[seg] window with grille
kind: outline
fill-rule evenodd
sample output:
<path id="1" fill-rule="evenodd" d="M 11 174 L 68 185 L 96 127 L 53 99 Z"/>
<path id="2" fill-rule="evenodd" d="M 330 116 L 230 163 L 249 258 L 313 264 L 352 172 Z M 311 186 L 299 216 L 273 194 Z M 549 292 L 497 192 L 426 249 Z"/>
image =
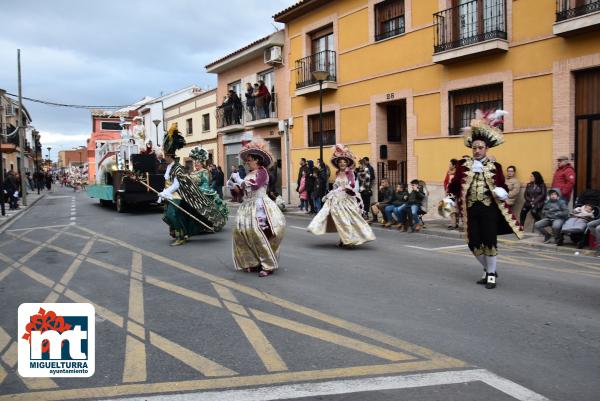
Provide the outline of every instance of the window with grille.
<path id="1" fill-rule="evenodd" d="M 209 131 L 210 129 L 210 115 L 208 114 L 203 114 L 202 117 L 202 130 L 205 131 Z"/>
<path id="2" fill-rule="evenodd" d="M 405 29 L 404 4 L 404 0 L 386 0 L 375 5 L 375 40 L 378 41 L 404 33 Z"/>
<path id="3" fill-rule="evenodd" d="M 503 84 L 492 84 L 483 86 L 453 91 L 449 92 L 449 106 L 450 120 L 449 135 L 461 135 L 461 129 L 470 125 L 470 121 L 475 117 L 477 108 L 483 111 L 501 109 L 503 108 Z"/>
<path id="4" fill-rule="evenodd" d="M 336 141 L 335 122 L 335 112 L 323 113 L 323 145 L 326 146 L 335 145 Z M 315 146 L 319 146 L 319 136 L 320 132 L 319 114 L 308 116 L 308 145 L 312 147 Z"/>
<path id="5" fill-rule="evenodd" d="M 188 135 L 192 135 L 193 133 L 193 123 L 191 118 L 187 119 L 186 120 L 186 134 Z"/>

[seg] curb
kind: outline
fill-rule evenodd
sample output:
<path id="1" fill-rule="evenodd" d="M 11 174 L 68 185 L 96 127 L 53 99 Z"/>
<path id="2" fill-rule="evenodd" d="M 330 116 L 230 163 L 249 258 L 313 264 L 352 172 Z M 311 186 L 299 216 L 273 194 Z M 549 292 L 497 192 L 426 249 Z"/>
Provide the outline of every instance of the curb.
<path id="1" fill-rule="evenodd" d="M 22 216 L 26 214 L 37 202 L 46 197 L 47 194 L 42 194 L 38 198 L 28 204 L 26 208 L 19 212 L 7 218 L 7 219 L 0 222 L 0 233 L 2 233 L 7 229 Z"/>

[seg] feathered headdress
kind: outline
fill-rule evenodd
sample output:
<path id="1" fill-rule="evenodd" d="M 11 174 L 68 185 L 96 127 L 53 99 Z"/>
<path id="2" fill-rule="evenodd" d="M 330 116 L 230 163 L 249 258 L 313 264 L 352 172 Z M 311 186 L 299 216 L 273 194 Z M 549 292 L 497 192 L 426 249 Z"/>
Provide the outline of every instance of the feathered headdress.
<path id="1" fill-rule="evenodd" d="M 251 142 L 245 143 L 239 153 L 239 157 L 243 162 L 248 155 L 252 155 L 260 157 L 262 160 L 262 164 L 265 168 L 272 164 L 274 160 L 272 154 L 270 153 L 268 144 L 261 138 L 255 138 Z"/>
<path id="2" fill-rule="evenodd" d="M 345 159 L 349 167 L 353 166 L 355 162 L 355 157 L 351 151 L 343 144 L 336 144 L 333 148 L 332 156 L 330 160 L 333 165 L 337 166 L 338 161 L 341 159 Z"/>
<path id="3" fill-rule="evenodd" d="M 209 159 L 209 154 L 206 150 L 199 147 L 196 147 L 190 151 L 190 158 L 197 161 L 204 163 L 205 162 Z"/>
<path id="4" fill-rule="evenodd" d="M 469 127 L 463 128 L 464 142 L 465 146 L 472 147 L 472 143 L 477 140 L 481 140 L 485 142 L 488 147 L 491 148 L 502 144 L 504 141 L 502 130 L 498 127 L 503 123 L 503 117 L 509 113 L 503 110 L 489 110 L 484 112 L 480 110 L 476 110 L 476 118 L 471 120 Z"/>
<path id="5" fill-rule="evenodd" d="M 168 131 L 165 135 L 163 141 L 163 150 L 165 155 L 169 155 L 174 156 L 177 150 L 183 148 L 186 143 L 184 138 L 178 130 L 178 126 L 177 123 L 173 123 L 170 127 Z"/>

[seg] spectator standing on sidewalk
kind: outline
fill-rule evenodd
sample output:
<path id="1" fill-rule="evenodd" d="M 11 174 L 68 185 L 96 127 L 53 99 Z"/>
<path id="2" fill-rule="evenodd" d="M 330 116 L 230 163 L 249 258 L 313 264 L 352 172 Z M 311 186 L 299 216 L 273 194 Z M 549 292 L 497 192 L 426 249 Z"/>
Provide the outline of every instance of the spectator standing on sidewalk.
<path id="1" fill-rule="evenodd" d="M 561 197 L 568 205 L 570 202 L 574 185 L 575 185 L 576 175 L 574 168 L 571 165 L 567 156 L 561 156 L 557 158 L 558 167 L 554 174 L 551 187 L 552 188 L 560 189 Z"/>
<path id="2" fill-rule="evenodd" d="M 507 167 L 506 172 L 506 180 L 505 180 L 508 191 L 508 197 L 506 203 L 512 208 L 515 204 L 518 197 L 520 193 L 521 184 L 516 177 L 516 167 L 512 165 Z"/>
<path id="3" fill-rule="evenodd" d="M 559 190 L 555 189 L 548 190 L 549 198 L 544 205 L 542 212 L 542 219 L 535 223 L 535 229 L 544 236 L 544 243 L 549 243 L 552 237 L 545 228 L 551 226 L 555 241 L 558 243 L 562 226 L 569 214 L 568 204 L 560 197 Z"/>
<path id="4" fill-rule="evenodd" d="M 314 163 L 312 160 L 308 160 L 307 164 L 306 179 L 306 190 L 308 195 L 308 199 L 309 209 L 306 213 L 316 214 L 314 200 L 313 195 L 315 187 L 315 178 L 312 173 L 314 169 Z"/>
<path id="5" fill-rule="evenodd" d="M 312 174 L 314 178 L 314 187 L 312 196 L 314 205 L 315 213 L 319 212 L 322 206 L 322 199 L 325 194 L 324 192 L 323 183 L 320 176 L 320 170 L 316 167 L 315 167 Z"/>
<path id="6" fill-rule="evenodd" d="M 317 159 L 317 167 L 319 170 L 319 177 L 321 181 L 322 185 L 323 196 L 325 196 L 329 191 L 329 180 L 331 173 L 331 171 L 328 165 L 323 163 L 321 159 Z"/>
<path id="7" fill-rule="evenodd" d="M 4 183 L 4 187 L 5 195 L 8 199 L 9 203 L 9 209 L 14 210 L 18 209 L 18 198 L 19 184 L 16 175 L 14 171 L 9 171 Z"/>
<path id="8" fill-rule="evenodd" d="M 540 214 L 547 196 L 547 189 L 542 176 L 538 171 L 532 171 L 530 178 L 530 182 L 527 184 L 524 195 L 524 203 L 520 215 L 520 222 L 521 226 L 525 226 L 525 221 L 528 213 L 531 212 L 535 222 L 539 221 L 542 218 Z"/>
<path id="9" fill-rule="evenodd" d="M 303 172 L 302 170 L 302 176 L 300 180 L 300 185 L 298 189 L 300 200 L 300 210 L 308 212 L 309 211 L 308 198 L 308 193 L 306 189 L 306 182 L 307 176 L 306 178 L 307 173 L 305 169 Z"/>

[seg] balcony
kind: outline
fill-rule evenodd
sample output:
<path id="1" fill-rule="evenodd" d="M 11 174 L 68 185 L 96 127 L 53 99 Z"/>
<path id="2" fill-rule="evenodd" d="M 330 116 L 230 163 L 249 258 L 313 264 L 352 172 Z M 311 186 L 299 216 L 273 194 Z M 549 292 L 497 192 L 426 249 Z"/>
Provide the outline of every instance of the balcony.
<path id="1" fill-rule="evenodd" d="M 223 133 L 229 133 L 242 131 L 254 128 L 278 124 L 276 94 L 272 93 L 270 100 L 266 100 L 257 97 L 252 105 L 245 101 L 241 102 L 236 106 L 221 105 L 216 111 L 217 125 L 218 130 Z"/>
<path id="2" fill-rule="evenodd" d="M 329 75 L 323 82 L 323 90 L 337 90 L 336 63 L 336 51 L 325 50 L 296 61 L 296 87 L 295 96 L 301 96 L 311 94 L 319 91 L 319 86 L 318 82 L 313 76 L 313 72 L 318 71 L 327 71 Z"/>
<path id="3" fill-rule="evenodd" d="M 433 62 L 443 64 L 478 56 L 508 51 L 506 15 L 506 0 L 474 0 L 434 14 L 434 49 Z"/>
<path id="4" fill-rule="evenodd" d="M 553 34 L 564 37 L 600 28 L 600 0 L 557 0 L 556 5 L 556 21 L 553 27 Z"/>
<path id="5" fill-rule="evenodd" d="M 258 99 L 256 100 L 254 105 L 248 105 L 247 102 L 243 102 L 244 116 L 244 124 L 246 128 L 253 128 L 278 124 L 277 111 L 277 98 L 275 93 L 273 93 L 269 101 Z"/>

